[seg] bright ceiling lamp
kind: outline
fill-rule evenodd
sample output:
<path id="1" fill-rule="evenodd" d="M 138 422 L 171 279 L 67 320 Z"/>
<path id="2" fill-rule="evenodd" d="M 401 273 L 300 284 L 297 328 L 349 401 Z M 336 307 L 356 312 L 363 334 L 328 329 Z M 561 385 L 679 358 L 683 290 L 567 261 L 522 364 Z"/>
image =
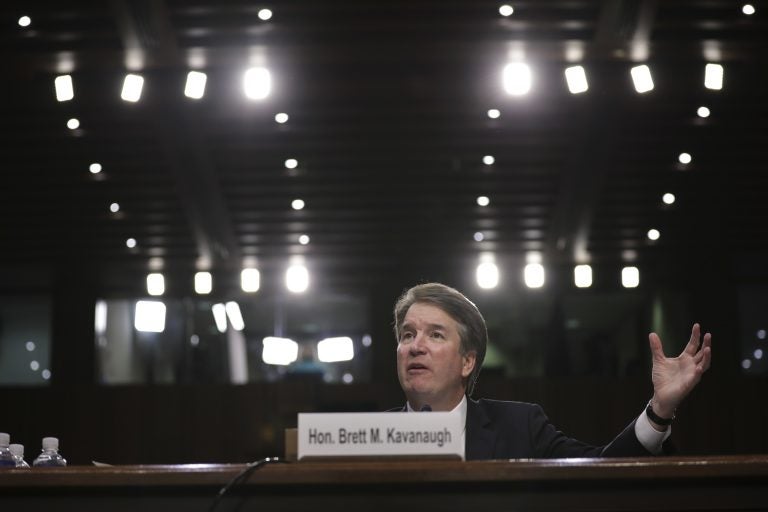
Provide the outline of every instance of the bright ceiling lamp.
<path id="1" fill-rule="evenodd" d="M 147 287 L 147 291 L 149 295 L 156 296 L 160 296 L 164 294 L 165 290 L 164 276 L 160 273 L 149 273 L 146 279 Z"/>
<path id="2" fill-rule="evenodd" d="M 263 342 L 262 359 L 266 364 L 279 365 L 288 365 L 296 361 L 298 354 L 298 344 L 294 341 L 288 338 L 272 337 L 264 337 Z"/>
<path id="3" fill-rule="evenodd" d="M 271 75 L 268 69 L 262 67 L 250 68 L 245 72 L 243 84 L 246 97 L 250 99 L 259 100 L 266 98 L 271 93 Z"/>
<path id="4" fill-rule="evenodd" d="M 348 337 L 331 337 L 319 341 L 317 345 L 318 359 L 322 362 L 335 362 L 348 361 L 354 359 L 354 352 L 352 339 Z"/>
<path id="5" fill-rule="evenodd" d="M 508 94 L 518 96 L 527 94 L 531 90 L 532 78 L 530 67 L 526 64 L 517 62 L 507 64 L 503 71 L 503 81 L 504 89 Z"/>
<path id="6" fill-rule="evenodd" d="M 592 267 L 589 265 L 583 264 L 581 265 L 576 265 L 574 268 L 574 282 L 576 287 L 581 288 L 590 288 L 593 282 L 593 278 Z"/>
<path id="7" fill-rule="evenodd" d="M 135 329 L 140 332 L 149 332 L 160 333 L 164 331 L 166 314 L 166 307 L 164 303 L 159 301 L 137 301 L 135 308 L 134 325 Z"/>
<path id="8" fill-rule="evenodd" d="M 205 73 L 196 71 L 190 71 L 187 76 L 184 93 L 186 96 L 192 99 L 200 99 L 204 96 L 207 79 L 207 75 Z"/>
<path id="9" fill-rule="evenodd" d="M 102 335 L 106 334 L 108 318 L 108 306 L 106 300 L 97 300 L 95 307 L 94 330 L 97 335 Z"/>
<path id="10" fill-rule="evenodd" d="M 241 271 L 241 287 L 244 292 L 252 293 L 258 291 L 260 287 L 260 274 L 258 269 L 254 268 L 246 268 Z"/>
<path id="11" fill-rule="evenodd" d="M 212 312 L 217 329 L 221 333 L 225 333 L 227 329 L 226 308 L 224 304 L 219 303 L 212 305 Z"/>
<path id="12" fill-rule="evenodd" d="M 545 271 L 543 266 L 539 263 L 527 263 L 524 269 L 524 282 L 528 288 L 542 288 L 545 282 Z"/>
<path id="13" fill-rule="evenodd" d="M 197 272 L 194 277 L 194 285 L 196 294 L 205 295 L 211 293 L 212 289 L 212 276 L 210 272 Z"/>
<path id="14" fill-rule="evenodd" d="M 631 75 L 635 89 L 639 93 L 645 93 L 654 89 L 654 85 L 650 69 L 647 65 L 639 65 L 641 66 L 636 66 L 631 69 Z"/>
<path id="15" fill-rule="evenodd" d="M 294 264 L 289 267 L 286 272 L 286 286 L 289 291 L 295 293 L 304 293 L 308 288 L 310 279 L 308 270 L 304 265 L 298 264 Z"/>
<path id="16" fill-rule="evenodd" d="M 479 264 L 476 269 L 476 279 L 478 286 L 484 289 L 492 289 L 498 286 L 499 280 L 499 270 L 496 264 L 490 261 L 486 261 Z"/>
<path id="17" fill-rule="evenodd" d="M 138 102 L 141 96 L 144 82 L 144 78 L 142 76 L 134 74 L 127 74 L 125 77 L 121 94 L 121 98 L 125 101 L 130 102 Z"/>
<path id="18" fill-rule="evenodd" d="M 640 279 L 639 272 L 638 268 L 633 266 L 623 267 L 621 274 L 622 284 L 625 288 L 636 288 L 639 284 Z"/>
<path id="19" fill-rule="evenodd" d="M 723 86 L 723 77 L 724 73 L 723 66 L 719 64 L 714 64 L 710 63 L 705 66 L 705 88 L 713 90 L 721 90 Z"/>
<path id="20" fill-rule="evenodd" d="M 56 78 L 54 82 L 55 86 L 55 90 L 57 101 L 62 102 L 72 100 L 74 97 L 73 83 L 72 80 L 71 75 L 61 75 Z"/>
<path id="21" fill-rule="evenodd" d="M 240 308 L 237 302 L 233 301 L 230 301 L 225 304 L 225 308 L 226 314 L 230 324 L 234 330 L 239 331 L 244 330 L 244 322 Z"/>
<path id="22" fill-rule="evenodd" d="M 573 66 L 565 69 L 565 77 L 569 91 L 573 94 L 579 94 L 588 91 L 588 83 L 585 70 L 582 66 Z"/>

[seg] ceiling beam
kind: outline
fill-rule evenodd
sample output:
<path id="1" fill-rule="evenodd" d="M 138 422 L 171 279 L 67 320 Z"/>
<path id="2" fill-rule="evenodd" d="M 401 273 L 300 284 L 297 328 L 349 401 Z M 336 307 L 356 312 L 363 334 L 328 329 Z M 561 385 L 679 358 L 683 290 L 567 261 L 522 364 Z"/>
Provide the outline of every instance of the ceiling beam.
<path id="1" fill-rule="evenodd" d="M 596 110 L 610 108 L 590 97 L 580 117 L 585 120 L 585 126 L 572 140 L 561 177 L 559 197 L 553 211 L 552 226 L 547 246 L 551 254 L 562 260 L 583 263 L 589 262 L 588 244 L 593 217 L 608 173 L 614 167 L 612 154 L 617 133 L 617 127 L 606 125 L 611 118 L 610 112 Z M 606 62 L 628 51 L 641 52 L 648 49 L 656 7 L 656 0 L 604 0 L 598 24 L 588 57 L 595 62 Z"/>
<path id="2" fill-rule="evenodd" d="M 184 105 L 174 107 L 170 102 L 168 107 L 153 113 L 157 136 L 165 154 L 168 170 L 174 178 L 177 190 L 197 246 L 198 255 L 202 268 L 229 263 L 240 264 L 240 251 L 215 167 L 206 142 L 196 125 L 189 117 Z M 175 34 L 167 7 L 163 0 L 112 0 L 111 5 L 125 49 L 126 69 L 138 71 L 146 66 L 163 69 L 175 69 L 186 66 L 175 39 Z"/>

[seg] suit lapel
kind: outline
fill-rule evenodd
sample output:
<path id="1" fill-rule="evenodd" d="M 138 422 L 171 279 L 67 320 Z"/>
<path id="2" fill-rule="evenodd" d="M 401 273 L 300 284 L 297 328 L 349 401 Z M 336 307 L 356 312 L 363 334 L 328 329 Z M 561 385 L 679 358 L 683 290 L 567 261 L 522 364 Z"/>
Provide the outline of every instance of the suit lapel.
<path id="1" fill-rule="evenodd" d="M 467 408 L 466 433 L 465 456 L 466 460 L 488 460 L 494 458 L 494 450 L 496 442 L 496 433 L 491 427 L 491 422 L 484 410 L 477 401 L 468 399 Z"/>

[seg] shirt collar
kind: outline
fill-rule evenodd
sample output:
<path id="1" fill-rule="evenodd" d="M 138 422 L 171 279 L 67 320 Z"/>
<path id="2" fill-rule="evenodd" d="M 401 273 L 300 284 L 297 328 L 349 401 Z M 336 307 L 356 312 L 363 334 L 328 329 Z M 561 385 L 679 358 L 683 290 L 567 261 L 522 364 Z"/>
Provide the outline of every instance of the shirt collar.
<path id="1" fill-rule="evenodd" d="M 459 413 L 461 417 L 461 425 L 466 425 L 466 421 L 468 405 L 467 399 L 466 395 L 462 395 L 462 399 L 456 407 L 449 412 Z M 407 412 L 416 412 L 408 401 L 406 405 Z"/>

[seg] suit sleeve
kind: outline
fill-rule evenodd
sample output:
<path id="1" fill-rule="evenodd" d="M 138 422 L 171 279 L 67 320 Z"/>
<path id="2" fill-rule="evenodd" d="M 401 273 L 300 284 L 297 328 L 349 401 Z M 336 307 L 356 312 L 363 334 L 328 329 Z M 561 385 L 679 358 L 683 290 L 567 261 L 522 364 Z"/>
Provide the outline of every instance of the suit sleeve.
<path id="1" fill-rule="evenodd" d="M 650 452 L 643 447 L 637 439 L 634 428 L 634 421 L 621 432 L 615 439 L 605 446 L 594 446 L 569 437 L 556 429 L 548 419 L 542 408 L 535 404 L 529 411 L 529 432 L 535 456 L 539 458 L 607 457 L 626 457 L 651 456 Z"/>

